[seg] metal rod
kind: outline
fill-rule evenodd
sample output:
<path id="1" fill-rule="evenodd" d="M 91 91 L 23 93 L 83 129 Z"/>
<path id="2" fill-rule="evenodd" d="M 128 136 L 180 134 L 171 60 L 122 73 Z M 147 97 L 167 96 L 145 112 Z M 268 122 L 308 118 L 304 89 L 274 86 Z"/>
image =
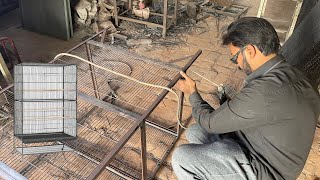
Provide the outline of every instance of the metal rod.
<path id="1" fill-rule="evenodd" d="M 2 37 L 1 39 L 0 37 L 0 41 L 2 41 L 4 48 L 5 53 L 8 55 L 6 49 L 5 41 L 8 41 L 11 45 L 15 55 L 18 61 L 18 63 L 22 63 L 22 62 L 18 53 L 17 49 L 13 40 L 14 39 L 12 39 L 8 37 Z M 7 57 L 10 58 L 10 64 L 13 65 L 13 62 L 9 56 Z"/>
<path id="2" fill-rule="evenodd" d="M 125 17 L 121 16 L 116 17 L 119 19 L 120 19 L 133 22 L 147 25 L 148 26 L 154 27 L 165 28 L 163 27 L 165 26 L 161 25 L 154 23 L 143 21 L 135 19 Z"/>
<path id="3" fill-rule="evenodd" d="M 176 27 L 177 23 L 177 14 L 178 4 L 178 0 L 174 0 L 175 7 L 174 8 L 174 13 L 173 18 L 174 24 Z"/>
<path id="4" fill-rule="evenodd" d="M 168 8 L 168 0 L 164 0 L 164 6 L 163 21 L 163 30 L 162 35 L 164 39 L 166 37 L 167 27 L 167 22 Z"/>
<path id="5" fill-rule="evenodd" d="M 78 44 L 74 47 L 67 51 L 66 53 L 71 53 L 69 52 L 73 51 L 78 48 L 84 44 L 88 41 L 96 37 L 105 31 L 103 30 L 101 30 L 101 31 L 85 40 L 82 42 Z M 47 63 L 50 64 L 51 64 L 58 60 L 59 59 L 54 59 L 49 62 Z"/>
<path id="6" fill-rule="evenodd" d="M 121 16 L 127 13 L 130 9 L 128 9 L 124 11 L 118 16 Z"/>
<path id="7" fill-rule="evenodd" d="M 141 156 L 142 172 L 142 180 L 146 180 L 148 179 L 147 170 L 147 166 L 146 149 L 146 145 L 147 147 L 146 140 L 146 130 L 145 123 L 142 123 L 141 128 L 140 126 L 141 136 Z"/>
<path id="8" fill-rule="evenodd" d="M 100 99 L 99 93 L 98 90 L 97 81 L 95 71 L 95 69 L 90 63 L 89 66 L 91 72 L 91 76 L 93 84 L 94 90 L 96 91 L 94 91 L 96 98 Z M 89 61 L 92 62 L 93 62 L 91 51 L 88 43 L 85 43 L 87 55 Z"/>
<path id="9" fill-rule="evenodd" d="M 151 12 L 149 13 L 152 15 L 154 15 L 163 17 L 164 15 L 159 13 Z M 170 18 L 174 18 L 174 16 L 169 15 L 166 17 Z"/>
<path id="10" fill-rule="evenodd" d="M 127 0 L 129 1 L 128 8 L 130 11 L 132 8 L 132 0 Z"/>
<path id="11" fill-rule="evenodd" d="M 103 33 L 101 37 L 101 41 L 99 42 L 104 43 L 107 31 L 107 29 L 105 29 L 104 28 Z"/>
<path id="12" fill-rule="evenodd" d="M 159 96 L 152 104 L 144 114 L 140 117 L 138 121 L 135 122 L 132 126 L 127 132 L 107 155 L 90 175 L 88 178 L 90 180 L 96 179 L 106 166 L 110 163 L 113 158 L 117 153 L 125 144 L 135 132 L 140 125 L 141 127 L 141 123 L 144 123 L 145 120 L 152 112 L 158 105 L 162 100 L 168 93 L 170 91 L 164 90 L 163 90 Z M 200 55 L 202 52 L 200 49 L 193 57 L 182 69 L 182 71 L 186 71 Z M 180 73 L 178 73 L 169 84 L 167 87 L 172 88 L 181 77 Z"/>
<path id="13" fill-rule="evenodd" d="M 114 13 L 115 25 L 118 26 L 119 26 L 118 17 L 118 13 L 117 4 L 116 0 L 113 0 L 114 8 Z"/>
<path id="14" fill-rule="evenodd" d="M 78 92 L 78 97 L 96 106 L 109 111 L 117 114 L 129 120 L 137 121 L 139 119 L 140 115 L 122 108 L 114 105 L 110 103 L 100 100 L 86 94 L 79 91 Z M 169 129 L 166 128 L 161 126 L 160 125 L 150 121 L 146 121 L 146 124 L 163 131 L 172 135 L 177 136 L 177 134 Z M 79 123 L 80 123 L 88 116 L 83 116 L 85 117 L 80 118 Z M 89 115 L 93 113 L 95 111 L 89 111 Z"/>
<path id="15" fill-rule="evenodd" d="M 158 162 L 159 166 L 157 166 L 149 177 L 149 179 L 154 179 L 154 178 L 161 166 L 159 165 L 163 164 L 166 159 L 177 142 L 179 138 L 180 137 L 176 137 L 175 141 L 173 142 L 172 143 L 168 148 L 166 152 L 161 160 L 161 161 Z M 188 124 L 192 118 L 192 115 L 191 115 L 187 118 L 186 123 L 187 124 Z M 185 130 L 181 128 L 180 134 Z"/>
<path id="16" fill-rule="evenodd" d="M 180 112 L 179 115 L 179 121 L 182 123 L 183 106 L 184 97 L 184 93 L 182 92 L 179 93 L 180 99 L 179 103 L 178 101 L 180 107 L 179 112 Z M 181 133 L 181 128 L 178 122 L 177 127 L 177 134 L 178 138 L 181 134 L 180 131 Z"/>

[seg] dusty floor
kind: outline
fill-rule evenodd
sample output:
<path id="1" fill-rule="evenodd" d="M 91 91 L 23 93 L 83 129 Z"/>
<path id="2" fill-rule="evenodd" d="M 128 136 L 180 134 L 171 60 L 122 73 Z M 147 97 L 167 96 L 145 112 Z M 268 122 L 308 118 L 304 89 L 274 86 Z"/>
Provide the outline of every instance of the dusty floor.
<path id="1" fill-rule="evenodd" d="M 184 63 L 176 59 L 194 54 L 198 49 L 202 49 L 203 53 L 187 73 L 198 82 L 198 87 L 200 92 L 207 101 L 214 107 L 218 107 L 218 102 L 215 95 L 216 87 L 202 77 L 198 76 L 195 72 L 218 84 L 231 84 L 240 90 L 245 75 L 234 66 L 231 62 L 227 61 L 230 57 L 229 53 L 226 48 L 221 46 L 219 38 L 217 38 L 217 31 L 214 17 L 209 18 L 195 25 L 202 28 L 195 28 L 194 32 L 183 35 L 184 43 L 170 47 L 152 46 L 144 46 L 136 47 L 131 50 L 148 57 L 178 64 Z M 18 18 L 13 14 L 18 12 L 12 12 L 13 16 L 0 17 L 0 37 L 5 36 L 11 37 L 15 40 L 21 59 L 25 62 L 49 62 L 57 53 L 65 51 L 81 41 L 87 36 L 86 32 L 79 32 L 69 41 L 64 41 L 30 32 L 22 29 Z M 308 160 L 302 173 L 298 179 L 302 180 L 309 179 L 316 179 L 320 177 L 320 129 L 317 129 L 312 147 Z M 176 178 L 170 167 L 170 155 L 167 160 L 167 165 L 164 166 L 158 174 L 159 179 L 176 179 Z M 256 15 L 259 1 L 242 0 L 238 3 L 251 7 L 246 15 L 251 16 Z M 183 134 L 176 146 L 181 144 L 188 143 Z M 230 23 L 233 19 L 226 19 L 221 22 L 220 26 L 226 25 Z M 185 97 L 186 101 L 189 98 Z M 185 114 L 187 117 L 189 114 Z"/>

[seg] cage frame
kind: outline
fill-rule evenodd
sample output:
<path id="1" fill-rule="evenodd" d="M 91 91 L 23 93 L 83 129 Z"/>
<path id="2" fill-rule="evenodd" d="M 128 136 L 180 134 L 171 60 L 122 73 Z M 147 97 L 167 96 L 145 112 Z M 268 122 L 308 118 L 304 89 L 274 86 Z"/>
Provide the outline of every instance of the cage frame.
<path id="1" fill-rule="evenodd" d="M 129 131 L 125 133 L 125 134 L 117 144 L 116 146 L 112 148 L 111 152 L 106 156 L 104 158 L 90 175 L 87 179 L 92 180 L 96 179 L 101 173 L 109 164 L 120 150 L 135 132 L 139 129 L 141 134 L 141 140 L 140 138 L 141 148 L 142 180 L 153 179 L 163 163 L 168 156 L 170 152 L 173 148 L 181 134 L 183 130 L 177 122 L 177 133 L 167 128 L 161 126 L 153 122 L 147 121 L 147 118 L 157 106 L 170 91 L 163 90 L 156 100 L 152 104 L 140 117 L 135 117 L 130 113 L 117 109 L 106 107 L 104 107 L 106 110 L 115 112 L 120 114 L 127 113 L 128 116 L 136 121 L 135 125 L 132 126 Z M 162 131 L 173 135 L 176 137 L 173 143 L 171 144 L 166 153 L 159 163 L 160 164 L 149 176 L 147 173 L 147 163 L 146 159 L 147 154 L 146 145 L 146 125 L 150 125 Z M 69 53 L 74 50 L 83 45 L 87 46 L 86 47 L 86 51 L 88 60 L 92 62 L 91 51 L 89 47 L 89 44 L 102 47 L 107 33 L 107 29 L 101 31 L 70 49 L 67 53 Z M 183 68 L 178 70 L 186 72 L 202 53 L 202 50 L 198 50 L 191 58 Z M 170 82 L 166 87 L 171 88 L 182 78 L 181 74 L 177 73 L 176 75 Z M 184 93 L 180 92 L 180 109 L 180 122 L 182 119 L 183 107 L 183 103 Z M 92 81 L 95 91 L 97 88 L 95 75 L 91 73 Z M 97 37 L 101 37 L 100 44 L 92 40 Z M 191 120 L 192 116 L 191 114 L 187 119 L 187 124 Z M 170 64 L 162 63 L 162 65 L 170 67 Z M 55 63 L 56 59 L 49 62 L 50 63 Z M 95 102 L 99 104 L 96 99 L 91 102 Z M 95 94 L 97 98 L 99 98 L 99 94 Z M 123 175 L 129 179 L 131 178 L 125 175 Z M 88 65 L 92 68 L 92 65 Z"/>
<path id="2" fill-rule="evenodd" d="M 22 134 L 16 134 L 16 128 L 14 128 L 14 136 L 20 139 L 24 145 L 25 144 L 33 143 L 48 142 L 60 141 L 69 140 L 73 140 L 77 138 L 77 128 L 76 123 L 74 127 L 75 136 L 69 135 L 65 133 L 64 132 L 64 128 L 63 128 L 63 132 L 49 133 L 41 133 L 27 134 L 23 134 L 23 102 L 49 102 L 49 98 L 48 101 L 41 101 L 37 99 L 33 100 L 28 100 L 24 101 L 23 94 L 23 87 L 21 90 L 22 95 L 21 99 L 17 100 L 14 94 L 14 102 L 16 103 L 17 101 L 21 103 L 22 108 L 21 112 Z M 22 66 L 29 66 L 58 67 L 62 67 L 63 75 L 65 70 L 64 67 L 69 66 L 74 66 L 75 68 L 75 82 L 71 82 L 74 83 L 77 90 L 77 65 L 75 64 L 59 64 L 37 63 L 21 63 L 16 65 L 15 66 L 15 67 Z M 54 102 L 62 102 L 64 108 L 65 101 L 64 96 L 65 92 L 64 89 L 65 81 L 64 83 L 65 78 L 63 77 L 63 81 L 61 82 L 63 87 L 63 98 L 61 99 L 56 99 L 51 101 Z M 78 95 L 75 92 L 75 99 L 73 100 L 67 100 L 67 101 L 76 103 L 75 104 L 75 112 L 77 116 Z M 63 108 L 63 117 L 62 115 L 63 123 L 63 127 L 65 122 L 64 118 L 64 114 L 65 112 Z M 16 121 L 15 114 L 16 116 L 16 112 L 15 110 L 14 117 L 14 124 L 16 127 Z M 22 148 L 22 153 L 23 151 L 23 145 L 19 148 Z M 22 69 L 22 76 L 23 74 L 23 67 Z M 23 84 L 23 81 L 19 83 Z M 16 84 L 16 82 L 13 83 Z M 33 148 L 35 147 L 30 147 Z"/>
<path id="3" fill-rule="evenodd" d="M 134 124 L 122 137 L 118 143 L 111 150 L 100 162 L 88 157 L 84 154 L 75 150 L 75 154 L 76 153 L 97 165 L 92 171 L 90 170 L 89 176 L 85 176 L 89 179 L 96 179 L 100 175 L 105 177 L 105 170 L 120 177 L 120 179 L 136 179 L 131 176 L 127 173 L 117 169 L 111 165 L 111 161 L 115 160 L 115 156 L 121 152 L 119 152 L 130 139 L 134 133 L 140 134 L 138 141 L 140 141 L 139 148 L 141 148 L 140 156 L 141 164 L 141 179 L 153 179 L 175 145 L 179 137 L 184 130 L 176 123 L 177 130 L 175 131 L 164 127 L 154 122 L 148 120 L 147 118 L 158 105 L 168 92 L 167 90 L 163 90 L 159 96 L 154 100 L 152 104 L 142 115 L 138 115 L 130 111 L 125 112 L 121 111 L 127 109 L 116 108 L 112 108 L 109 103 L 105 102 L 93 97 L 85 99 L 90 100 L 89 104 L 90 103 L 104 110 L 123 115 L 124 114 L 130 118 Z M 159 130 L 164 133 L 168 135 L 172 135 L 174 137 L 174 141 L 169 143 L 165 150 L 164 155 L 157 159 L 156 165 L 154 169 L 148 174 L 146 156 L 147 158 L 146 143 L 147 134 L 146 132 L 147 126 Z M 103 30 L 84 41 L 75 46 L 66 53 L 68 53 L 74 50 L 83 45 L 92 44 L 94 43 L 90 40 L 101 38 L 101 44 L 96 44 L 102 46 L 106 35 L 107 30 Z M 176 70 L 180 70 L 185 71 L 192 65 L 202 52 L 200 49 L 188 62 L 182 69 L 176 67 Z M 171 87 L 182 77 L 178 72 L 170 81 L 167 87 Z M 12 88 L 13 84 L 1 90 L 0 89 L 0 94 L 4 94 Z M 179 104 L 180 102 L 181 113 L 182 115 L 183 101 L 183 93 L 180 93 L 181 98 Z M 156 62 L 162 65 L 166 65 L 172 69 L 172 64 L 163 62 Z M 190 115 L 185 121 L 186 124 L 190 121 L 192 116 Z M 87 53 L 89 61 L 90 59 L 90 50 Z M 31 164 L 30 164 L 30 168 L 37 168 Z M 53 63 L 57 60 L 53 60 L 48 63 Z M 78 93 L 77 99 L 81 98 L 79 94 Z M 91 83 L 94 83 L 94 79 L 93 79 Z M 42 158 L 41 154 L 38 158 Z M 148 152 L 148 158 L 150 155 Z M 190 56 L 187 58 L 190 59 Z"/>

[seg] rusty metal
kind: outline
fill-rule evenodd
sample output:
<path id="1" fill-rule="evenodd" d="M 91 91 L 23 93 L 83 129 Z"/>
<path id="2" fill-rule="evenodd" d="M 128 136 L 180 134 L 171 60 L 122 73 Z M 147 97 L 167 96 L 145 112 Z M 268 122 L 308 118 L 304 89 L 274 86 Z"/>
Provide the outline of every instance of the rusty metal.
<path id="1" fill-rule="evenodd" d="M 90 180 L 97 178 L 104 168 L 109 164 L 112 159 L 130 138 L 132 135 L 136 130 L 145 120 L 152 112 L 162 100 L 168 93 L 168 91 L 167 90 L 163 90 L 156 100 L 153 103 L 141 117 L 135 123 L 125 135 L 120 140 L 110 153 L 108 154 L 98 166 L 90 175 L 88 178 Z M 186 65 L 182 69 L 182 71 L 186 71 L 200 55 L 203 52 L 199 50 Z M 182 77 L 179 72 L 173 79 L 167 87 L 169 87 L 169 88 L 173 87 L 176 83 L 181 77 Z"/>
<path id="2" fill-rule="evenodd" d="M 162 30 L 162 37 L 164 38 L 166 37 L 167 29 L 173 25 L 176 25 L 177 23 L 177 17 L 178 5 L 178 1 L 176 0 L 174 0 L 174 10 L 173 15 L 168 15 L 168 0 L 164 0 L 163 3 L 163 5 L 164 9 L 162 14 L 160 13 L 150 12 L 150 15 L 158 16 L 162 17 L 162 24 L 159 24 L 150 22 L 143 20 L 136 19 L 127 17 L 124 16 L 132 11 L 132 0 L 129 0 L 128 3 L 128 10 L 125 11 L 119 14 L 117 8 L 114 9 L 114 17 L 116 26 L 119 26 L 119 22 L 118 24 L 119 19 L 131 22 L 142 24 L 146 25 L 150 27 L 154 27 L 161 28 Z M 113 0 L 113 5 L 114 3 L 116 8 L 117 6 L 117 0 Z"/>
<path id="3" fill-rule="evenodd" d="M 181 107 L 183 107 L 184 95 L 184 93 L 182 92 L 179 93 L 180 98 L 179 105 Z M 177 124 L 177 132 L 178 138 L 181 134 L 181 128 L 179 124 Z M 180 109 L 179 117 L 179 121 L 182 122 L 183 108 Z"/>
<path id="4" fill-rule="evenodd" d="M 164 99 L 170 100 L 165 95 L 169 92 L 151 87 L 145 87 L 107 73 L 96 68 L 94 72 L 86 64 L 71 58 L 63 57 L 50 62 L 57 63 L 78 64 L 78 115 L 77 119 L 78 139 L 60 142 L 73 149 L 73 152 L 59 152 L 53 156 L 49 154 L 39 155 L 29 155 L 21 160 L 16 153 L 10 154 L 7 148 L 12 146 L 18 139 L 9 140 L 0 136 L 0 141 L 6 143 L 0 146 L 0 159 L 30 179 L 39 178 L 91 179 L 96 177 L 100 179 L 132 179 L 153 178 L 170 152 L 177 140 L 178 135 L 176 130 L 170 129 L 170 125 L 156 123 L 159 119 L 150 114 L 157 108 L 161 106 L 160 102 Z M 201 50 L 194 55 L 187 65 L 183 68 L 168 63 L 158 62 L 115 47 L 103 45 L 99 36 L 103 31 L 86 40 L 67 52 L 87 59 L 86 44 L 91 46 L 92 60 L 100 65 L 125 74 L 128 72 L 130 76 L 145 82 L 171 87 L 177 82 L 180 77 L 179 71 L 188 69 L 194 61 L 201 54 Z M 0 91 L 0 97 L 5 96 L 7 101 L 0 101 L 1 107 L 8 103 L 7 113 L 12 113 L 12 97 L 11 85 Z M 99 89 L 94 90 L 91 74 L 95 73 Z M 115 90 L 119 97 L 112 97 L 110 87 Z M 132 74 L 124 64 L 128 63 L 133 70 Z M 135 101 L 140 95 L 144 101 Z M 95 92 L 100 94 L 100 99 L 96 98 Z M 141 167 L 144 160 L 148 164 Z M 4 135 L 7 131 L 11 128 L 5 128 Z M 6 127 L 12 124 L 6 122 Z M 155 153 L 151 148 L 156 148 Z M 20 167 L 25 172 L 20 172 Z M 2 126 L 0 123 L 0 131 Z"/>
<path id="5" fill-rule="evenodd" d="M 4 54 L 5 52 L 4 56 L 8 58 L 9 62 L 9 67 L 7 68 L 11 69 L 13 68 L 13 64 L 14 64 L 12 59 L 11 58 L 10 53 L 9 55 L 8 50 L 6 44 L 7 43 L 9 43 L 10 44 L 14 54 L 19 64 L 20 63 L 22 62 L 19 55 L 16 47 L 14 42 L 11 38 L 7 37 L 1 37 L 0 39 L 0 43 L 1 43 L 3 50 L 4 48 Z"/>
<path id="6" fill-rule="evenodd" d="M 90 64 L 89 63 L 90 72 L 93 84 L 95 95 L 97 99 L 100 99 L 100 96 L 98 92 L 98 87 L 96 78 L 95 67 L 94 67 Z M 90 62 L 93 62 L 92 58 L 91 49 L 90 51 L 90 46 L 86 43 L 85 45 L 86 49 L 87 57 Z"/>
<path id="7" fill-rule="evenodd" d="M 140 128 L 141 136 L 141 155 L 142 171 L 142 180 L 146 180 L 148 179 L 147 170 L 147 160 L 146 155 L 147 151 L 146 148 L 147 150 L 146 135 L 146 130 L 145 123 L 142 123 Z"/>
<path id="8" fill-rule="evenodd" d="M 102 35 L 101 34 L 101 38 L 100 42 L 103 43 L 104 43 L 107 32 L 107 29 L 104 29 Z"/>

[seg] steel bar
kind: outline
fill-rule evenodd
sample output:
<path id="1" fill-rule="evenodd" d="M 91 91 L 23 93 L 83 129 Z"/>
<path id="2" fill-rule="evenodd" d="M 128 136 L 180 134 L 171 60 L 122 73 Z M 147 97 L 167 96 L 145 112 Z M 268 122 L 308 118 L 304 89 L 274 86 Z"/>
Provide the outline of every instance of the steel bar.
<path id="1" fill-rule="evenodd" d="M 162 159 L 157 163 L 161 165 L 162 164 L 163 164 L 170 153 L 171 150 L 173 149 L 179 138 L 180 137 L 176 137 L 174 142 L 172 142 L 172 143 L 168 148 Z M 149 177 L 149 179 L 154 179 L 154 178 L 161 166 L 157 166 L 157 168 L 153 170 L 152 174 Z M 187 124 L 188 124 L 192 118 L 192 114 L 187 118 L 186 123 Z M 180 133 L 180 134 L 185 130 L 181 128 Z"/>
<path id="2" fill-rule="evenodd" d="M 2 42 L 3 47 L 6 54 L 10 61 L 10 64 L 13 65 L 13 62 L 9 56 L 9 53 L 8 55 L 6 47 L 5 42 L 7 41 L 9 42 L 16 57 L 18 61 L 18 63 L 22 63 L 22 62 L 19 55 L 16 47 L 14 42 L 11 38 L 7 37 L 1 37 L 0 40 L 0 42 Z"/>
<path id="3" fill-rule="evenodd" d="M 173 18 L 175 27 L 177 24 L 177 18 L 178 4 L 178 0 L 174 0 L 174 5 L 175 5 L 174 9 L 174 13 Z"/>
<path id="4" fill-rule="evenodd" d="M 151 12 L 149 13 L 152 15 L 154 15 L 163 17 L 164 15 L 159 13 Z M 166 17 L 170 18 L 174 18 L 174 16 L 169 15 Z"/>
<path id="5" fill-rule="evenodd" d="M 71 53 L 69 52 L 73 51 L 78 48 L 84 44 L 88 41 L 91 40 L 104 32 L 104 30 L 101 30 L 101 31 L 85 40 L 75 46 L 66 52 L 67 53 Z M 58 60 L 59 59 L 54 59 L 49 62 L 47 63 L 50 64 L 51 64 Z"/>
<path id="6" fill-rule="evenodd" d="M 130 18 L 125 17 L 121 16 L 118 16 L 118 19 L 124 20 L 128 21 L 142 24 L 153 27 L 163 28 L 163 25 L 161 25 L 154 23 L 144 21 Z"/>
<path id="7" fill-rule="evenodd" d="M 141 136 L 141 156 L 142 172 L 142 180 L 146 180 L 148 179 L 147 170 L 147 159 L 146 154 L 147 150 L 145 149 L 147 149 L 146 136 L 146 130 L 145 123 L 142 123 L 141 128 L 140 126 Z"/>
<path id="8" fill-rule="evenodd" d="M 114 10 L 114 14 L 115 24 L 118 28 L 119 25 L 118 18 L 118 13 L 117 4 L 116 0 L 113 0 Z"/>
<path id="9" fill-rule="evenodd" d="M 139 116 L 139 115 L 135 113 L 122 108 L 114 105 L 110 103 L 100 100 L 86 94 L 79 91 L 78 92 L 78 97 L 88 102 L 101 108 L 105 109 L 109 111 L 120 115 L 121 116 L 130 120 L 135 120 L 140 117 Z"/>
<path id="10" fill-rule="evenodd" d="M 118 15 L 121 16 L 125 14 L 131 10 L 129 9 L 128 9 L 124 11 L 120 14 Z"/>
<path id="11" fill-rule="evenodd" d="M 82 99 L 96 106 L 111 112 L 118 114 L 118 115 L 128 119 L 131 120 L 137 121 L 139 119 L 140 115 L 117 106 L 113 105 L 112 104 L 95 98 L 79 91 L 78 92 L 78 98 Z M 163 131 L 167 133 L 172 135 L 177 136 L 177 134 L 169 129 L 166 128 L 152 122 L 148 121 L 146 121 L 146 124 Z M 89 116 L 85 116 L 81 118 L 80 117 L 79 123 L 81 123 L 84 119 L 88 117 Z M 94 111 L 95 110 L 90 110 L 88 114 L 92 114 Z"/>
<path id="12" fill-rule="evenodd" d="M 168 8 L 168 0 L 164 0 L 163 3 L 164 1 L 164 10 L 162 11 L 164 11 L 163 15 L 164 13 L 163 20 L 163 28 L 162 37 L 164 38 L 166 37 L 167 27 L 167 22 Z"/>
<path id="13" fill-rule="evenodd" d="M 107 29 L 104 29 L 103 32 L 103 34 L 102 34 L 100 42 L 103 43 L 104 43 L 107 31 Z"/>
<path id="14" fill-rule="evenodd" d="M 129 4 L 128 2 L 128 9 L 131 10 L 132 8 L 132 0 L 128 0 Z"/>
<path id="15" fill-rule="evenodd" d="M 139 120 L 134 123 L 134 124 L 120 140 L 108 154 L 90 175 L 87 179 L 92 180 L 98 177 L 99 175 L 103 170 L 110 162 L 117 153 L 124 145 L 130 138 L 141 124 L 142 122 L 143 124 L 145 120 L 152 112 L 158 105 L 162 100 L 168 93 L 170 91 L 164 90 L 163 90 L 156 100 L 155 100 L 145 113 L 139 118 Z M 186 71 L 200 55 L 202 52 L 200 49 L 192 58 L 182 69 L 182 71 Z M 180 73 L 178 73 L 169 84 L 167 87 L 172 88 L 181 77 Z"/>
<path id="16" fill-rule="evenodd" d="M 90 63 L 89 65 L 89 69 L 90 67 L 92 81 L 94 89 L 94 91 L 96 98 L 100 99 L 100 94 L 99 96 L 98 89 L 97 80 L 95 72 L 95 67 L 93 67 Z M 89 61 L 92 62 L 93 62 L 92 57 L 92 56 L 89 44 L 87 43 L 85 43 L 87 55 Z"/>
<path id="17" fill-rule="evenodd" d="M 180 107 L 179 120 L 181 124 L 182 122 L 183 108 L 184 94 L 185 93 L 181 92 L 179 93 L 180 97 L 180 101 L 178 102 Z M 181 128 L 179 124 L 178 123 L 177 132 L 177 136 L 180 137 L 181 133 Z"/>

